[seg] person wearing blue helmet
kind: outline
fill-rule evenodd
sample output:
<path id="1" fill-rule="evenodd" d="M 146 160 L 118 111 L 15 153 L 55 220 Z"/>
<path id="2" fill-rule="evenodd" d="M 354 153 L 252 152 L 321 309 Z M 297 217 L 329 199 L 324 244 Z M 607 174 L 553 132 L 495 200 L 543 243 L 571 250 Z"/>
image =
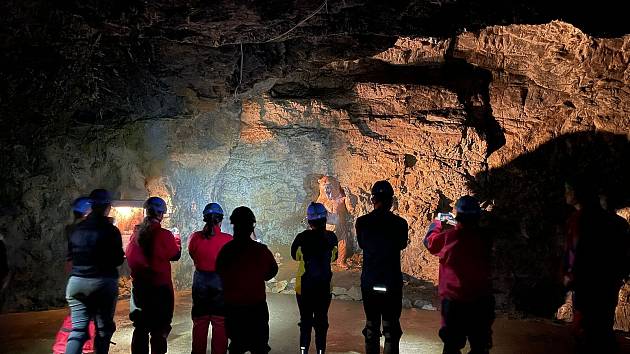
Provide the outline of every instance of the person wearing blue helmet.
<path id="1" fill-rule="evenodd" d="M 443 354 L 459 354 L 468 339 L 472 353 L 488 353 L 492 346 L 492 326 L 495 316 L 491 277 L 491 254 L 492 246 L 488 231 L 480 226 L 481 210 L 479 201 L 471 196 L 462 196 L 456 203 L 456 226 L 450 226 L 447 222 L 437 219 L 433 221 L 423 241 L 430 253 L 440 258 L 438 292 L 441 302 L 442 326 L 438 333 L 444 344 Z"/>
<path id="2" fill-rule="evenodd" d="M 224 215 L 222 207 L 217 203 L 208 203 L 203 211 L 203 219 L 206 224 L 202 230 L 194 232 L 189 239 L 188 250 L 195 266 L 192 290 L 193 305 L 191 314 L 193 322 L 192 354 L 205 354 L 207 349 L 207 341 L 209 325 L 212 324 L 211 354 L 226 354 L 228 342 L 225 326 L 225 313 L 222 282 L 216 271 L 216 263 L 218 255 L 222 248 L 233 239 L 231 235 L 221 231 L 221 225 Z"/>
<path id="3" fill-rule="evenodd" d="M 128 263 L 131 270 L 132 284 L 132 299 L 135 307 L 130 314 L 130 318 L 133 322 L 134 328 L 131 347 L 131 354 L 148 353 L 150 344 L 152 354 L 163 354 L 167 352 L 167 338 L 170 332 L 174 308 L 174 290 L 171 275 L 171 262 L 179 260 L 181 253 L 181 240 L 173 235 L 170 231 L 162 227 L 161 223 L 167 211 L 167 204 L 161 197 L 149 197 L 144 204 L 146 216 L 142 223 L 135 228 L 126 251 Z"/>
<path id="4" fill-rule="evenodd" d="M 118 279 L 119 275 L 117 267 L 123 263 L 124 257 L 121 234 L 118 228 L 111 223 L 108 217 L 112 200 L 111 195 L 106 189 L 95 189 L 90 195 L 91 213 L 82 221 L 77 224 L 69 237 L 69 258 L 72 262 L 72 267 L 66 290 L 66 297 L 71 308 L 72 328 L 66 347 L 66 354 L 80 354 L 85 342 L 89 338 L 88 325 L 91 319 L 95 319 L 97 328 L 94 346 L 97 353 L 108 353 L 110 340 L 116 328 L 113 320 L 118 296 Z M 82 202 L 77 205 L 79 214 L 87 204 Z"/>
<path id="5" fill-rule="evenodd" d="M 332 276 L 331 263 L 337 259 L 338 253 L 338 239 L 334 232 L 326 230 L 327 210 L 323 204 L 312 202 L 307 209 L 307 220 L 310 228 L 298 234 L 292 244 L 291 249 L 292 258 L 299 262 L 295 285 L 296 297 L 300 314 L 300 354 L 308 353 L 311 340 L 311 333 L 314 327 L 317 354 L 323 354 L 326 349 L 326 341 L 328 326 L 328 311 L 331 301 L 331 284 Z"/>
<path id="6" fill-rule="evenodd" d="M 78 224 L 84 220 L 87 216 L 91 210 L 91 205 L 92 203 L 90 197 L 80 197 L 75 199 L 72 204 L 73 220 L 71 224 L 66 225 L 65 230 L 65 236 L 67 245 L 66 264 L 66 272 L 69 273 L 72 267 L 70 251 L 70 243 L 69 245 L 70 236 Z"/>

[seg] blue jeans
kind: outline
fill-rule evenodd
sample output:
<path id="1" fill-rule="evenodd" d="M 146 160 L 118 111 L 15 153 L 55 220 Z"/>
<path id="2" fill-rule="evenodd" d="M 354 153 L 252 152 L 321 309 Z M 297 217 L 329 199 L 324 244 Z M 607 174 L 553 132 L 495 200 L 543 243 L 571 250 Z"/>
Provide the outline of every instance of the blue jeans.
<path id="1" fill-rule="evenodd" d="M 73 276 L 68 281 L 66 292 L 66 298 L 71 309 L 72 329 L 66 348 L 66 354 L 81 354 L 84 343 L 89 338 L 88 325 L 90 320 L 95 320 L 96 328 L 96 337 L 94 341 L 95 351 L 98 354 L 107 354 L 109 350 L 109 346 L 111 338 L 116 328 L 115 324 L 113 320 L 118 296 L 118 278 L 84 278 Z"/>

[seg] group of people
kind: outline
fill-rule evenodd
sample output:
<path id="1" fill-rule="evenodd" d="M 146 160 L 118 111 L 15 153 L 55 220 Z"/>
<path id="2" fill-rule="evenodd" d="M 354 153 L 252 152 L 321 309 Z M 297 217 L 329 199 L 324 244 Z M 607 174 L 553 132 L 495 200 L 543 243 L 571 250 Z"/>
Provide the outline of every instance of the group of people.
<path id="1" fill-rule="evenodd" d="M 71 308 L 72 329 L 67 341 L 66 354 L 80 354 L 89 336 L 89 322 L 94 321 L 96 325 L 94 349 L 97 354 L 108 353 L 111 338 L 115 330 L 114 314 L 118 295 L 118 268 L 126 258 L 131 271 L 132 287 L 129 317 L 134 327 L 131 346 L 131 353 L 166 353 L 174 307 L 174 290 L 171 275 L 171 263 L 180 259 L 182 248 L 179 236 L 162 227 L 161 223 L 167 211 L 166 201 L 158 197 L 151 197 L 144 202 L 145 217 L 141 224 L 135 227 L 127 248 L 123 251 L 121 234 L 108 216 L 112 202 L 111 194 L 103 189 L 96 189 L 87 197 L 77 199 L 74 204 L 75 221 L 66 228 L 68 243 L 68 259 L 70 274 L 66 290 L 66 297 Z M 195 265 L 193 280 L 193 334 L 192 353 L 206 353 L 207 337 L 210 323 L 213 329 L 211 346 L 213 353 L 226 353 L 230 338 L 230 353 L 267 353 L 269 333 L 265 283 L 276 275 L 278 267 L 273 255 L 266 246 L 251 238 L 256 222 L 254 214 L 248 207 L 235 208 L 230 217 L 235 236 L 221 232 L 220 226 L 224 213 L 220 205 L 210 202 L 203 211 L 204 228 L 192 234 L 189 240 L 188 250 Z"/>
<path id="2" fill-rule="evenodd" d="M 170 263 L 181 258 L 181 239 L 160 225 L 168 206 L 161 198 L 151 197 L 145 203 L 146 218 L 134 230 L 127 249 L 123 252 L 120 232 L 107 216 L 111 205 L 111 196 L 106 190 L 98 189 L 76 203 L 89 202 L 92 211 L 86 216 L 77 212 L 76 222 L 68 228 L 68 260 L 72 265 L 66 293 L 72 316 L 72 330 L 66 349 L 66 354 L 78 354 L 88 337 L 88 323 L 93 318 L 96 323 L 95 349 L 98 354 L 107 353 L 115 325 L 113 319 L 117 296 L 117 267 L 127 258 L 133 282 L 130 316 L 134 326 L 131 353 L 166 353 L 174 306 L 174 295 Z M 278 273 L 278 266 L 273 255 L 265 245 L 251 238 L 257 221 L 253 211 L 243 206 L 236 208 L 229 217 L 234 235 L 225 234 L 220 227 L 225 213 L 218 203 L 210 203 L 203 210 L 204 228 L 189 236 L 188 251 L 195 265 L 192 290 L 192 353 L 206 353 L 208 330 L 212 326 L 211 350 L 212 354 L 249 352 L 256 354 L 269 352 L 269 313 L 264 284 Z M 440 259 L 438 292 L 441 299 L 442 324 L 439 335 L 444 343 L 443 354 L 460 353 L 468 340 L 472 354 L 488 353 L 492 345 L 492 326 L 495 318 L 491 274 L 492 237 L 480 224 L 482 212 L 478 199 L 464 195 L 456 202 L 454 219 L 435 219 L 422 241 L 429 252 Z M 407 221 L 392 212 L 394 190 L 388 181 L 377 181 L 371 189 L 372 212 L 358 218 L 355 225 L 358 244 L 363 252 L 361 289 L 366 320 L 364 331 L 366 354 L 381 353 L 380 339 L 384 337 L 384 354 L 397 354 L 402 333 L 401 323 L 403 280 L 401 268 L 401 253 L 409 243 Z M 592 254 L 604 246 L 598 244 L 597 235 L 601 230 L 613 235 L 620 242 L 627 238 L 628 223 L 597 207 L 590 197 L 567 189 L 567 200 L 571 199 L 577 210 L 570 224 L 566 277 L 575 294 L 576 320 L 585 349 L 605 340 L 611 347 L 612 322 L 616 301 L 613 296 L 628 273 L 627 266 Z M 299 264 L 296 277 L 296 298 L 300 316 L 300 353 L 308 353 L 311 346 L 311 334 L 314 329 L 316 354 L 325 354 L 328 325 L 328 311 L 331 301 L 332 264 L 338 257 L 338 241 L 335 233 L 326 229 L 328 212 L 324 204 L 313 202 L 307 208 L 308 229 L 298 234 L 291 245 L 291 255 Z M 588 286 L 596 281 L 606 291 L 598 292 Z M 616 267 L 613 274 L 604 272 L 607 267 Z"/>

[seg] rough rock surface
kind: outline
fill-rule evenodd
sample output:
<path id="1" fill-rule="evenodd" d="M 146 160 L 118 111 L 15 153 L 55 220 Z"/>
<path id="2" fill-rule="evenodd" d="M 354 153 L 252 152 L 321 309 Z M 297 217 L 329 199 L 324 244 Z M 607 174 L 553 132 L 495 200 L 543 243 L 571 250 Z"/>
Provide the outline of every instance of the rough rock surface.
<path id="1" fill-rule="evenodd" d="M 1 162 L 0 232 L 7 238 L 13 275 L 6 297 L 6 309 L 21 310 L 63 305 L 62 232 L 70 201 L 96 187 L 110 188 L 120 198 L 166 197 L 172 212 L 166 224 L 178 227 L 184 237 L 201 226 L 200 212 L 208 201 L 219 201 L 228 211 L 240 205 L 250 205 L 258 217 L 256 235 L 269 245 L 287 245 L 302 228 L 306 205 L 319 197 L 318 179 L 328 175 L 339 181 L 352 205 L 351 219 L 369 211 L 369 189 L 374 180 L 388 179 L 396 189 L 395 211 L 407 219 L 411 228 L 411 242 L 402 259 L 405 273 L 434 283 L 437 279 L 437 260 L 426 252 L 420 240 L 434 213 L 449 209 L 460 195 L 474 192 L 487 202 L 489 220 L 497 226 L 495 286 L 500 309 L 552 317 L 560 302 L 556 273 L 561 247 L 563 221 L 568 211 L 562 200 L 562 183 L 569 174 L 595 171 L 593 179 L 628 219 L 630 202 L 628 133 L 630 126 L 630 32 L 613 19 L 603 26 L 573 12 L 561 16 L 542 2 L 518 2 L 511 8 L 496 2 L 418 1 L 386 6 L 359 0 L 330 3 L 303 25 L 287 35 L 282 34 L 319 8 L 305 1 L 224 1 L 208 5 L 181 1 L 121 4 L 90 1 L 59 6 L 35 1 L 2 5 L 6 14 L 1 21 L 2 81 L 0 86 Z M 192 265 L 185 251 L 183 259 L 174 268 L 178 287 L 190 286 Z M 618 312 L 618 327 L 629 330 L 627 285 Z"/>

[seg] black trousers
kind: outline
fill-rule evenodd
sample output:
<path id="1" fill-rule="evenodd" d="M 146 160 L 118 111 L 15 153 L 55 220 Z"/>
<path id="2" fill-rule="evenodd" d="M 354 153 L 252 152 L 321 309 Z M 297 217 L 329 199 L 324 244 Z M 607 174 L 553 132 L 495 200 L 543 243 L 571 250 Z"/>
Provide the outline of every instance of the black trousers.
<path id="1" fill-rule="evenodd" d="M 439 332 L 440 337 L 444 343 L 443 354 L 459 354 L 464 347 L 468 338 L 470 345 L 470 354 L 477 354 L 488 353 L 492 345 L 492 327 L 495 317 L 494 309 L 495 303 L 493 296 L 488 296 L 472 302 L 464 302 L 446 299 L 442 299 L 442 308 L 441 310 L 443 325 Z"/>
<path id="2" fill-rule="evenodd" d="M 248 351 L 254 354 L 267 354 L 271 349 L 268 344 L 269 338 L 269 314 L 266 301 L 255 305 L 240 305 L 226 304 L 225 308 L 226 312 L 226 317 L 225 321 L 228 338 L 230 339 L 229 350 L 229 354 L 241 354 Z"/>
<path id="3" fill-rule="evenodd" d="M 383 329 L 382 334 L 385 338 L 385 343 L 384 354 L 399 354 L 399 342 L 403 332 L 400 325 L 400 318 L 402 310 L 402 287 L 392 288 L 388 288 L 386 292 L 377 291 L 370 287 L 362 287 L 362 293 L 364 310 L 366 317 L 366 325 L 363 331 L 366 344 L 366 354 L 376 354 L 380 353 L 381 321 Z"/>
<path id="4" fill-rule="evenodd" d="M 169 286 L 154 286 L 134 283 L 132 294 L 136 306 L 141 309 L 130 314 L 130 318 L 133 322 L 134 329 L 132 338 L 131 351 L 132 354 L 148 354 L 150 345 L 152 354 L 162 354 L 167 352 L 167 339 L 171 329 L 171 324 L 174 308 L 174 296 L 173 289 Z"/>
<path id="5" fill-rule="evenodd" d="M 212 315 L 220 316 L 224 316 L 225 308 L 223 294 L 222 283 L 220 277 L 214 272 L 206 272 L 195 270 L 193 278 L 192 293 L 193 304 L 191 313 L 193 318 Z"/>
<path id="6" fill-rule="evenodd" d="M 301 294 L 296 295 L 300 316 L 300 347 L 305 348 L 308 353 L 311 340 L 311 333 L 314 328 L 315 331 L 315 344 L 317 350 L 325 351 L 326 347 L 327 330 L 329 326 L 328 319 L 328 311 L 331 301 L 330 286 L 326 286 L 318 289 L 303 289 Z"/>
<path id="7" fill-rule="evenodd" d="M 598 284 L 594 284 L 589 288 L 579 288 L 574 291 L 574 327 L 576 331 L 576 348 L 575 352 L 580 354 L 593 353 L 609 354 L 618 352 L 618 346 L 613 328 L 615 320 L 615 312 L 618 300 L 619 287 L 614 287 L 598 286 Z"/>

